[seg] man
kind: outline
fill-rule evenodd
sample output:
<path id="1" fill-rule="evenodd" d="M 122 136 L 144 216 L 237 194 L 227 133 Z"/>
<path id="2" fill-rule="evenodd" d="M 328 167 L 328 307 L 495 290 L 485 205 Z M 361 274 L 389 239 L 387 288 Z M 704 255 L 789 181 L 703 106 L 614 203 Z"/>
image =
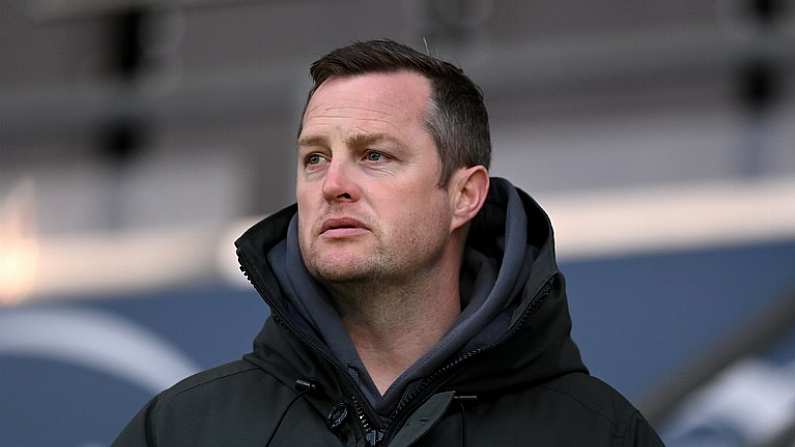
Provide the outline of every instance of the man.
<path id="1" fill-rule="evenodd" d="M 563 279 L 555 264 L 552 231 L 548 218 L 531 198 L 502 179 L 489 179 L 490 143 L 487 113 L 479 89 L 457 67 L 391 41 L 369 41 L 335 50 L 312 65 L 313 86 L 304 113 L 298 138 L 297 203 L 253 226 L 236 243 L 242 269 L 273 312 L 255 341 L 254 352 L 237 361 L 193 376 L 155 397 L 120 434 L 115 446 L 416 445 L 659 446 L 661 441 L 639 413 L 613 389 L 589 375 L 572 340 Z"/>

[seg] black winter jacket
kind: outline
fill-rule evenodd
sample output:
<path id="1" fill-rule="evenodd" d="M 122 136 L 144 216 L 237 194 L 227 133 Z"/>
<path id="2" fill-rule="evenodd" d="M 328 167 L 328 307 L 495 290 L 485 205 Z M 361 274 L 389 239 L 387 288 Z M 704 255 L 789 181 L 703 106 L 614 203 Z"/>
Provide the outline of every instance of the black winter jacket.
<path id="1" fill-rule="evenodd" d="M 285 237 L 289 221 L 297 210 L 294 205 L 256 224 L 236 242 L 241 268 L 270 307 L 272 314 L 255 340 L 253 352 L 240 360 L 192 376 L 153 398 L 133 419 L 114 442 L 113 447 L 150 446 L 375 446 L 498 446 L 507 445 L 560 446 L 662 446 L 661 440 L 636 409 L 611 387 L 589 375 L 570 336 L 571 323 L 566 299 L 564 280 L 555 263 L 552 231 L 547 216 L 529 196 L 517 190 L 527 216 L 527 244 L 534 247 L 531 273 L 502 311 L 505 329 L 485 345 L 468 345 L 432 372 L 409 384 L 398 403 L 386 414 L 377 414 L 349 373 L 313 333 L 297 322 L 264 254 Z M 471 227 L 468 244 L 499 260 L 501 232 L 505 224 L 505 193 L 496 186 Z M 497 178 L 493 184 L 513 187 Z"/>

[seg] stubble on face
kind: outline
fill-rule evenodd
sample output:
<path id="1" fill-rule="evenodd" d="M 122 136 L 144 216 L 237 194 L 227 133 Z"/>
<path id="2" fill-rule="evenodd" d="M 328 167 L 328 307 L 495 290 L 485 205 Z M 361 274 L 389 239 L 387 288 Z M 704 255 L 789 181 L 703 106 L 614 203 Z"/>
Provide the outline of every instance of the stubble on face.
<path id="1" fill-rule="evenodd" d="M 407 283 L 421 276 L 424 271 L 431 269 L 444 252 L 447 235 L 445 222 L 449 221 L 449 213 L 439 212 L 444 208 L 437 206 L 422 210 L 406 210 L 401 221 L 393 223 L 396 228 L 386 232 L 381 229 L 376 222 L 364 219 L 360 219 L 367 224 L 371 232 L 356 241 L 322 241 L 318 238 L 299 238 L 299 243 L 307 270 L 322 283 L 351 286 L 357 284 L 362 286 L 369 284 L 378 287 L 378 285 Z M 424 225 L 416 226 L 416 222 L 424 222 Z M 434 214 L 428 213 L 438 211 Z"/>
<path id="2" fill-rule="evenodd" d="M 381 247 L 381 233 L 376 223 L 372 219 L 365 217 L 363 213 L 358 213 L 353 217 L 367 225 L 370 234 L 366 235 L 369 241 L 363 240 L 366 236 L 361 236 L 355 241 L 340 240 L 336 241 L 321 240 L 320 233 L 320 227 L 327 218 L 344 215 L 351 216 L 351 212 L 343 208 L 331 207 L 328 212 L 318 218 L 312 227 L 311 237 L 299 237 L 300 248 L 307 270 L 316 278 L 323 282 L 338 283 L 358 282 L 378 275 L 379 265 L 388 264 L 388 257 Z M 358 251 L 371 253 L 367 256 L 351 256 L 351 252 L 357 249 L 351 245 L 358 245 Z"/>

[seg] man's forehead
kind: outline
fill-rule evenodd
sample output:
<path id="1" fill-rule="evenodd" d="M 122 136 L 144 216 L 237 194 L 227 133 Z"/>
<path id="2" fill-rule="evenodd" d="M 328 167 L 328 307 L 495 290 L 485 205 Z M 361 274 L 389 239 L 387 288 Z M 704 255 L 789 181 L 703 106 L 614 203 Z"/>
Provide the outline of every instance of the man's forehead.
<path id="1" fill-rule="evenodd" d="M 320 85 L 312 96 L 307 107 L 306 116 L 321 109 L 350 106 L 355 107 L 371 107 L 375 113 L 390 111 L 395 108 L 425 111 L 431 91 L 430 81 L 420 74 L 409 71 L 398 71 L 387 73 L 370 73 L 346 76 L 332 76 Z"/>

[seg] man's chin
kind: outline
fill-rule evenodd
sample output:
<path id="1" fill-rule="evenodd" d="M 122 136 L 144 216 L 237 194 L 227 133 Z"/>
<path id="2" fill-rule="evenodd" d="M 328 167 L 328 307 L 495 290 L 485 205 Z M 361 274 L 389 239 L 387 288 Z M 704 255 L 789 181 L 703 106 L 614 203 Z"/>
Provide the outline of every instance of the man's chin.
<path id="1" fill-rule="evenodd" d="M 328 260 L 322 260 L 314 265 L 313 272 L 314 276 L 321 281 L 339 283 L 365 281 L 374 277 L 375 275 L 373 263 L 367 260 L 355 259 L 330 259 Z"/>
<path id="2" fill-rule="evenodd" d="M 348 268 L 344 268 L 341 266 L 334 266 L 327 268 L 320 268 L 315 271 L 317 278 L 318 279 L 325 282 L 338 283 L 357 282 L 365 280 L 372 275 L 368 272 L 357 269 Z"/>

